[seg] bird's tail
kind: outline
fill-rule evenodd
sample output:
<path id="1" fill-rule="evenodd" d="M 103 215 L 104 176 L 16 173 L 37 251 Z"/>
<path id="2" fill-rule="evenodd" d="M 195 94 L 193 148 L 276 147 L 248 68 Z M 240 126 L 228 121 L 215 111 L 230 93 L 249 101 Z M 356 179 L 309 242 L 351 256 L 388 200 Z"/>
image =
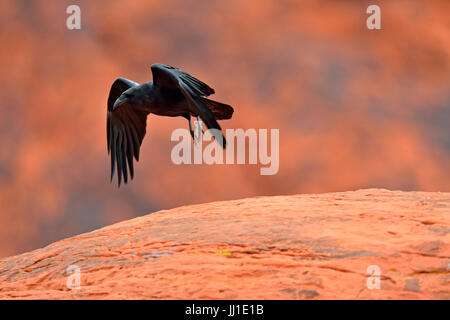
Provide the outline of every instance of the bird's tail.
<path id="1" fill-rule="evenodd" d="M 201 98 L 212 112 L 217 120 L 224 120 L 231 119 L 234 109 L 229 105 L 225 104 L 212 100 L 205 98 Z"/>

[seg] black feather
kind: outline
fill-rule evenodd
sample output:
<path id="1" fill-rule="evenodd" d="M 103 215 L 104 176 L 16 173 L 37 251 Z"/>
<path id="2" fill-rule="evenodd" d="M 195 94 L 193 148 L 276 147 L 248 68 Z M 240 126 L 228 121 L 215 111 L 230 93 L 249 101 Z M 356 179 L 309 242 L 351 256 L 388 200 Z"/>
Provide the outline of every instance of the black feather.
<path id="1" fill-rule="evenodd" d="M 127 140 L 125 132 L 123 127 L 122 134 L 122 146 L 121 150 L 122 162 L 122 168 L 124 180 L 125 184 L 126 183 L 128 182 L 127 165 L 127 158 L 125 154 L 125 153 L 127 149 Z"/>
<path id="2" fill-rule="evenodd" d="M 113 131 L 113 135 L 111 138 L 111 179 L 110 181 L 112 182 L 114 175 L 115 171 L 116 153 L 116 148 L 117 130 L 115 129 L 110 129 Z"/>
<path id="3" fill-rule="evenodd" d="M 116 141 L 116 149 L 117 163 L 118 181 L 119 188 L 122 180 L 122 163 L 121 150 L 122 138 L 120 130 L 118 133 L 118 138 Z"/>
<path id="4" fill-rule="evenodd" d="M 111 128 L 110 121 L 110 114 L 108 110 L 107 115 L 107 144 L 108 154 L 110 154 L 110 149 L 111 147 L 110 143 L 111 137 L 110 139 L 111 131 L 110 133 Z"/>

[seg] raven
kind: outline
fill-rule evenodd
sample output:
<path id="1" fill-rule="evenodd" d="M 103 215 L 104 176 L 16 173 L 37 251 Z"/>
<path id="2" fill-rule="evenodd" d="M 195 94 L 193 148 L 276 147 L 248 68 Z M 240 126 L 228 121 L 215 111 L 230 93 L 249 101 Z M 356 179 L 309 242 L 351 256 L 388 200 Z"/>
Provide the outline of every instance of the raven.
<path id="1" fill-rule="evenodd" d="M 156 63 L 151 66 L 153 81 L 140 84 L 124 78 L 116 78 L 111 87 L 107 103 L 107 140 L 108 152 L 111 156 L 111 182 L 117 166 L 119 188 L 123 177 L 124 183 L 128 181 L 127 163 L 131 179 L 134 177 L 133 157 L 139 162 L 139 150 L 146 132 L 146 122 L 148 114 L 152 113 L 156 115 L 173 117 L 181 116 L 187 119 L 189 123 L 189 129 L 194 139 L 194 132 L 191 125 L 191 116 L 196 117 L 200 123 L 201 118 L 209 129 L 217 129 L 220 134 L 215 135 L 215 139 L 225 149 L 226 141 L 222 134 L 220 126 L 217 121 L 231 118 L 234 110 L 231 106 L 205 98 L 216 92 L 211 87 L 181 70 L 167 65 Z"/>

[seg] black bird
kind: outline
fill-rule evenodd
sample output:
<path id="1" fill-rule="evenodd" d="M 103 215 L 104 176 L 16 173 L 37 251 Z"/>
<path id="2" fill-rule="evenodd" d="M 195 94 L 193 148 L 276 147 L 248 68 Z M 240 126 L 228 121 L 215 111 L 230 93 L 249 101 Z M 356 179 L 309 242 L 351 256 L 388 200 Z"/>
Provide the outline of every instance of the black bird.
<path id="1" fill-rule="evenodd" d="M 234 109 L 230 106 L 203 97 L 216 93 L 213 89 L 203 82 L 176 68 L 161 64 L 153 64 L 151 68 L 153 76 L 153 81 L 140 84 L 124 78 L 117 78 L 111 86 L 107 104 L 107 134 L 108 154 L 111 154 L 111 182 L 114 176 L 115 169 L 117 165 L 119 188 L 123 177 L 126 184 L 128 180 L 127 163 L 131 179 L 134 175 L 133 162 L 133 155 L 137 162 L 139 158 L 139 150 L 146 132 L 146 117 L 151 113 L 162 116 L 182 116 L 188 120 L 191 134 L 194 139 L 194 134 L 191 124 L 191 116 L 201 118 L 209 129 L 218 129 L 221 134 L 215 136 L 216 141 L 225 149 L 226 141 L 216 120 L 231 119 Z"/>

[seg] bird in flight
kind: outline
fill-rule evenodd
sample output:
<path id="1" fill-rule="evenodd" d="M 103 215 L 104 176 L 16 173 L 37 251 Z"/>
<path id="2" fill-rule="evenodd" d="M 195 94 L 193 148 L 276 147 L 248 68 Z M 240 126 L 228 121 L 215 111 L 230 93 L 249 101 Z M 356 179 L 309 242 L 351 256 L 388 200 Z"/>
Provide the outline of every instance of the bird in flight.
<path id="1" fill-rule="evenodd" d="M 134 175 L 133 156 L 138 162 L 140 147 L 146 132 L 146 124 L 147 116 L 151 113 L 156 115 L 173 117 L 180 116 L 188 119 L 191 136 L 195 139 L 191 123 L 191 117 L 197 117 L 199 126 L 201 118 L 209 129 L 217 129 L 219 133 L 215 135 L 215 140 L 225 149 L 226 141 L 217 120 L 231 119 L 234 109 L 230 106 L 204 97 L 216 93 L 211 87 L 190 75 L 176 68 L 158 63 L 151 66 L 153 81 L 140 84 L 124 78 L 116 78 L 111 87 L 107 103 L 107 137 L 108 153 L 111 157 L 111 182 L 117 166 L 119 188 L 123 177 L 124 184 L 128 182 L 128 170 L 132 180 Z"/>

